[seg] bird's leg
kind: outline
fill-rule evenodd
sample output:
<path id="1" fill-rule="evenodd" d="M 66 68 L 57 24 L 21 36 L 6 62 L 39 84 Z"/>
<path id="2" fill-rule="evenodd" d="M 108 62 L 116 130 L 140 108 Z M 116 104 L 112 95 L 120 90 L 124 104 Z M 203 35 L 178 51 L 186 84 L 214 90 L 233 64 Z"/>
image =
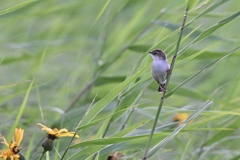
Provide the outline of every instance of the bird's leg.
<path id="1" fill-rule="evenodd" d="M 159 86 L 158 92 L 162 92 L 166 93 L 166 91 L 165 84 L 161 85 L 160 83 Z"/>
<path id="2" fill-rule="evenodd" d="M 162 90 L 165 94 L 167 90 L 166 91 L 165 85 L 165 83 L 162 87 L 161 85 L 162 89 Z"/>

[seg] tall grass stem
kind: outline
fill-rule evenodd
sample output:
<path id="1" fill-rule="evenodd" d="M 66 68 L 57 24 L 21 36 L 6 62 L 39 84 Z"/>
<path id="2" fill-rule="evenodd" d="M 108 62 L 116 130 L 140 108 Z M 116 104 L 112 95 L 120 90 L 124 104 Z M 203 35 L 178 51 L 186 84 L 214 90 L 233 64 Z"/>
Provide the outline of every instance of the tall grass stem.
<path id="1" fill-rule="evenodd" d="M 151 132 L 149 136 L 149 137 L 145 150 L 143 160 L 147 160 L 148 153 L 149 149 L 152 139 L 159 117 L 163 104 L 166 92 L 163 92 L 162 96 L 160 100 L 160 101 L 156 115 L 153 126 L 152 127 Z M 184 18 L 182 24 L 180 33 L 177 43 L 175 52 L 171 62 L 170 68 L 170 72 L 167 74 L 166 89 L 167 91 L 168 84 L 171 77 L 172 72 L 174 67 L 175 61 L 177 57 L 180 44 L 182 36 L 186 21 L 188 12 L 186 11 L 184 15 Z"/>

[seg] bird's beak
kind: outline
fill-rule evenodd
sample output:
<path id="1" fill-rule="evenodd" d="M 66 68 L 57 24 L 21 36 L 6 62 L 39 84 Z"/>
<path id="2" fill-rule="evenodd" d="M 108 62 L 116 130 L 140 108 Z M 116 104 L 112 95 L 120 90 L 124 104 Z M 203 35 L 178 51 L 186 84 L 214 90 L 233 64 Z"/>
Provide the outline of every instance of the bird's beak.
<path id="1" fill-rule="evenodd" d="M 154 52 L 147 52 L 151 54 Z"/>

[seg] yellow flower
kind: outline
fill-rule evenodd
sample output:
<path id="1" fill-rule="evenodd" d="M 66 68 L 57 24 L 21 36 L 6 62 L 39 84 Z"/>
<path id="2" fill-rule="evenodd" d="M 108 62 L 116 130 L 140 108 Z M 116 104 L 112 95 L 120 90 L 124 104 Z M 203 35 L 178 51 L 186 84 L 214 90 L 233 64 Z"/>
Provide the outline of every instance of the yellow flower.
<path id="1" fill-rule="evenodd" d="M 55 139 L 59 138 L 60 137 L 64 137 L 68 136 L 69 137 L 73 137 L 75 133 L 76 132 L 68 132 L 68 130 L 64 128 L 64 129 L 57 130 L 59 129 L 56 128 L 52 129 L 45 126 L 40 123 L 37 123 L 37 125 L 41 126 L 43 131 L 44 129 L 48 134 L 49 135 L 55 136 L 56 137 Z M 75 137 L 79 138 L 79 137 L 77 134 Z"/>
<path id="2" fill-rule="evenodd" d="M 182 124 L 189 116 L 189 114 L 185 113 L 179 113 L 175 115 L 174 115 L 172 120 L 174 121 L 172 122 L 178 122 L 177 126 L 178 124 L 178 126 Z"/>
<path id="3" fill-rule="evenodd" d="M 3 160 L 19 160 L 20 159 L 20 155 L 18 154 L 14 154 L 11 150 L 7 149 L 9 150 L 2 150 L 0 156 L 0 158 L 3 158 Z"/>
<path id="4" fill-rule="evenodd" d="M 43 142 L 42 146 L 44 149 L 44 151 L 51 151 L 53 148 L 53 142 L 54 140 L 59 138 L 60 137 L 64 137 L 68 136 L 69 137 L 73 137 L 75 133 L 76 132 L 68 132 L 68 130 L 64 128 L 64 129 L 57 130 L 59 129 L 56 128 L 52 129 L 47 127 L 40 123 L 38 123 L 36 124 L 40 126 L 43 128 L 41 129 L 46 131 L 48 135 L 46 140 Z M 75 137 L 79 138 L 78 134 L 77 136 L 76 134 Z"/>
<path id="5" fill-rule="evenodd" d="M 21 142 L 23 138 L 24 130 L 20 128 L 16 128 L 15 131 L 15 136 L 9 144 L 4 137 L 2 137 L 3 141 L 2 143 L 6 145 L 9 149 L 7 150 L 2 150 L 0 156 L 0 158 L 3 158 L 5 160 L 17 160 L 21 158 L 19 157 L 24 157 L 19 153 L 22 148 L 20 145 Z"/>

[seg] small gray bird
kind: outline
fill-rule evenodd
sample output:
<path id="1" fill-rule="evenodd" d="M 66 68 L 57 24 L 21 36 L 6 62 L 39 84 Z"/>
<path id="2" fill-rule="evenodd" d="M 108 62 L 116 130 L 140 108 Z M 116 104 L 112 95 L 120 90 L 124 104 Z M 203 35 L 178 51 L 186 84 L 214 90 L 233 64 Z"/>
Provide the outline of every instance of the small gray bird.
<path id="1" fill-rule="evenodd" d="M 152 75 L 153 79 L 157 81 L 158 85 L 159 85 L 158 92 L 166 92 L 166 81 L 167 75 L 168 75 L 170 71 L 170 67 L 168 62 L 167 59 L 166 54 L 161 50 L 157 49 L 148 53 L 152 54 L 151 55 L 153 59 L 152 68 Z"/>

